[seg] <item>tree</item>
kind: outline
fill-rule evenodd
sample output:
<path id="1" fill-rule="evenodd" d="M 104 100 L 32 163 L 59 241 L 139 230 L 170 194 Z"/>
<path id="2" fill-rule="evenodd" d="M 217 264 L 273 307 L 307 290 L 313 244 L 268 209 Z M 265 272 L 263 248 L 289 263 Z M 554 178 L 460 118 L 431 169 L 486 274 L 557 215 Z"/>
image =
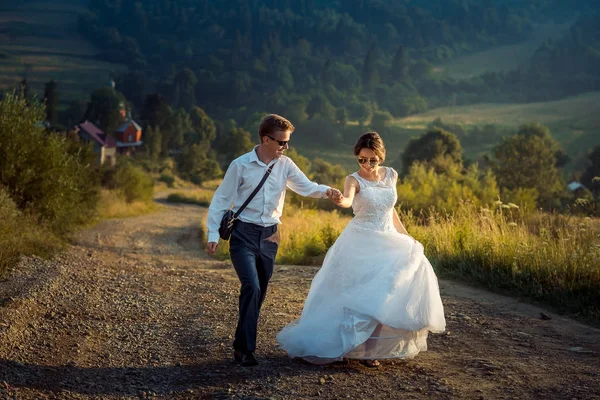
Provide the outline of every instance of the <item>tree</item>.
<path id="1" fill-rule="evenodd" d="M 398 82 L 403 83 L 407 80 L 408 76 L 408 64 L 405 47 L 401 45 L 396 52 L 392 61 L 390 75 L 392 82 Z"/>
<path id="2" fill-rule="evenodd" d="M 286 154 L 298 167 L 302 171 L 307 175 L 311 169 L 311 163 L 309 159 L 301 155 L 294 147 L 287 149 Z"/>
<path id="3" fill-rule="evenodd" d="M 387 111 L 376 111 L 373 115 L 371 122 L 371 126 L 376 132 L 380 133 L 384 132 L 386 127 L 393 121 L 392 115 Z"/>
<path id="4" fill-rule="evenodd" d="M 202 141 L 213 142 L 216 137 L 216 127 L 213 120 L 209 117 L 203 109 L 199 107 L 194 107 L 190 113 L 191 125 L 192 131 L 185 136 L 185 140 L 186 144 L 198 143 Z"/>
<path id="5" fill-rule="evenodd" d="M 433 127 L 429 129 L 425 134 L 409 142 L 402 156 L 402 168 L 403 174 L 407 174 L 414 163 L 417 162 L 433 168 L 436 173 L 444 173 L 449 171 L 451 167 L 456 166 L 462 169 L 462 147 L 456 135 L 442 129 Z"/>
<path id="6" fill-rule="evenodd" d="M 493 162 L 492 166 L 500 188 L 511 191 L 521 188 L 527 189 L 532 188 L 536 189 L 538 193 L 538 206 L 552 208 L 560 205 L 561 196 L 564 192 L 564 185 L 556 164 L 556 144 L 545 127 L 538 124 L 523 125 L 517 134 L 507 138 L 493 150 Z"/>
<path id="7" fill-rule="evenodd" d="M 185 144 L 185 134 L 192 130 L 192 124 L 191 119 L 189 115 L 184 109 L 181 108 L 171 113 L 168 124 L 171 130 L 171 134 L 169 139 L 168 146 L 169 149 L 181 149 Z"/>
<path id="8" fill-rule="evenodd" d="M 198 81 L 194 72 L 188 68 L 184 68 L 178 72 L 174 79 L 173 86 L 174 95 L 173 96 L 173 100 L 177 107 L 183 108 L 187 111 L 191 110 L 196 105 L 195 88 Z"/>
<path id="9" fill-rule="evenodd" d="M 306 112 L 310 117 L 312 119 L 319 116 L 329 121 L 333 121 L 335 117 L 335 108 L 331 104 L 327 98 L 327 97 L 320 93 L 313 96 L 309 102 L 306 107 Z"/>
<path id="10" fill-rule="evenodd" d="M 119 92 L 109 87 L 104 87 L 93 92 L 85 116 L 86 119 L 94 123 L 102 130 L 107 133 L 111 133 L 115 131 L 118 126 L 122 121 L 121 113 L 126 107 L 126 101 L 124 96 Z"/>
<path id="11" fill-rule="evenodd" d="M 178 157 L 177 162 L 178 171 L 183 178 L 199 184 L 207 180 L 214 179 L 221 176 L 222 172 L 216 159 L 214 152 L 210 150 L 210 145 L 206 142 L 193 144 L 185 148 L 184 152 Z"/>
<path id="12" fill-rule="evenodd" d="M 57 105 L 58 101 L 57 94 L 57 86 L 55 81 L 52 80 L 45 84 L 45 91 L 44 96 L 46 111 L 46 120 L 52 127 L 56 126 L 57 118 Z"/>
<path id="13" fill-rule="evenodd" d="M 336 110 L 335 118 L 335 122 L 340 125 L 343 126 L 347 125 L 348 119 L 348 114 L 345 107 L 341 107 Z"/>
<path id="14" fill-rule="evenodd" d="M 600 145 L 594 148 L 591 152 L 588 157 L 589 165 L 584 172 L 581 178 L 581 183 L 589 189 L 591 190 L 594 196 L 598 197 L 600 194 L 600 181 L 597 179 L 600 179 Z"/>
<path id="15" fill-rule="evenodd" d="M 169 105 L 165 97 L 158 93 L 150 94 L 146 97 L 140 116 L 142 124 L 145 126 L 157 126 L 164 130 L 168 125 L 171 112 Z"/>
<path id="16" fill-rule="evenodd" d="M 162 151 L 162 135 L 159 127 L 149 126 L 145 132 L 145 144 L 148 151 L 149 156 L 155 161 L 159 159 L 161 155 Z"/>
<path id="17" fill-rule="evenodd" d="M 244 129 L 236 125 L 235 121 L 231 120 L 227 124 L 227 133 L 222 137 L 220 141 L 219 154 L 225 157 L 224 161 L 227 165 L 236 158 L 250 151 L 254 146 L 251 133 Z"/>
<path id="18" fill-rule="evenodd" d="M 338 164 L 333 164 L 319 158 L 314 158 L 312 165 L 312 169 L 311 171 L 313 180 L 320 183 L 334 186 L 341 185 L 346 175 L 344 168 Z"/>
<path id="19" fill-rule="evenodd" d="M 100 189 L 99 180 L 94 161 L 94 155 L 90 146 L 81 147 L 77 142 L 65 139 L 62 135 L 48 135 L 39 123 L 44 117 L 43 107 L 35 101 L 29 102 L 18 93 L 9 93 L 0 102 L 0 115 L 2 119 L 0 126 L 0 186 L 8 192 L 16 205 L 37 218 L 40 223 L 60 234 L 68 233 L 77 225 L 89 222 L 96 215 Z"/>
<path id="20" fill-rule="evenodd" d="M 368 89 L 372 88 L 377 85 L 379 81 L 379 77 L 375 63 L 375 46 L 370 46 L 366 54 L 363 66 L 362 74 L 362 78 L 363 86 Z"/>

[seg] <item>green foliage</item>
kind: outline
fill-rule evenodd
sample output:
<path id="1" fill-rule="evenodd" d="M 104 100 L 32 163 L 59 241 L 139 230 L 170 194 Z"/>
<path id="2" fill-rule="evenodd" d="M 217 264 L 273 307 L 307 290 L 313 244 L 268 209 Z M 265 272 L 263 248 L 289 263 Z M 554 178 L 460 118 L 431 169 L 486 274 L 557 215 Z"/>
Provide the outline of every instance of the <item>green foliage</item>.
<path id="1" fill-rule="evenodd" d="M 330 185 L 335 186 L 339 186 L 343 183 L 346 173 L 342 166 L 337 164 L 333 164 L 319 158 L 315 158 L 312 163 L 311 173 L 312 179 L 320 184 Z"/>
<path id="2" fill-rule="evenodd" d="M 409 213 L 401 213 L 401 217 L 411 232 L 426 248 L 431 262 L 442 276 L 458 279 L 537 300 L 555 306 L 558 310 L 597 321 L 600 316 L 600 271 L 596 265 L 599 255 L 598 238 L 600 227 L 597 221 L 544 213 L 527 214 L 515 206 L 498 202 L 493 208 L 481 208 L 469 203 L 464 204 L 451 214 L 429 214 L 426 221 L 418 219 Z"/>
<path id="3" fill-rule="evenodd" d="M 373 115 L 371 121 L 371 125 L 372 129 L 383 135 L 385 133 L 386 129 L 392 121 L 393 119 L 392 115 L 386 111 L 376 111 Z"/>
<path id="4" fill-rule="evenodd" d="M 411 140 L 408 144 L 402 156 L 402 169 L 403 173 L 407 173 L 415 162 L 423 163 L 427 166 L 433 168 L 436 173 L 444 173 L 455 167 L 462 168 L 462 147 L 456 135 L 439 128 L 429 128 L 425 134 L 417 138 Z"/>
<path id="5" fill-rule="evenodd" d="M 45 84 L 45 91 L 44 95 L 46 114 L 46 120 L 52 127 L 56 126 L 57 120 L 57 106 L 58 102 L 56 81 L 52 80 Z"/>
<path id="6" fill-rule="evenodd" d="M 491 206 L 499 197 L 499 192 L 495 178 L 489 170 L 481 174 L 476 164 L 472 165 L 463 174 L 457 165 L 452 165 L 443 173 L 436 173 L 432 167 L 417 162 L 412 165 L 408 174 L 404 176 L 397 186 L 398 202 L 402 209 L 418 212 L 427 212 L 433 209 L 443 212 L 449 213 L 457 211 L 466 202 L 479 206 Z"/>
<path id="7" fill-rule="evenodd" d="M 295 148 L 291 147 L 286 152 L 286 156 L 290 158 L 298 167 L 302 171 L 307 175 L 311 169 L 311 163 L 309 159 L 301 155 Z"/>
<path id="8" fill-rule="evenodd" d="M 493 169 L 498 181 L 499 186 L 503 189 L 514 190 L 518 188 L 535 188 L 538 193 L 538 206 L 546 208 L 561 207 L 561 198 L 565 192 L 564 183 L 556 166 L 557 162 L 556 154 L 558 147 L 557 142 L 552 138 L 548 129 L 538 124 L 523 125 L 517 134 L 508 138 L 494 149 Z"/>
<path id="9" fill-rule="evenodd" d="M 188 68 L 184 68 L 174 77 L 173 88 L 173 102 L 176 107 L 182 108 L 188 111 L 192 109 L 196 105 L 195 86 L 199 81 L 193 71 Z"/>
<path id="10" fill-rule="evenodd" d="M 4 186 L 18 207 L 30 213 L 55 232 L 62 234 L 69 232 L 77 225 L 88 222 L 95 217 L 99 193 L 99 178 L 93 167 L 94 155 L 89 147 L 83 147 L 59 134 L 46 133 L 39 123 L 44 120 L 45 114 L 44 108 L 36 104 L 28 105 L 26 100 L 13 94 L 8 94 L 0 102 L 0 186 Z"/>
<path id="11" fill-rule="evenodd" d="M 209 207 L 212 199 L 200 198 L 193 196 L 189 196 L 183 193 L 173 193 L 168 195 L 167 202 L 172 203 L 176 203 L 191 204 L 200 206 L 205 207 Z"/>
<path id="12" fill-rule="evenodd" d="M 176 178 L 172 175 L 168 174 L 161 174 L 158 180 L 167 184 L 167 186 L 171 188 L 174 187 L 175 179 Z"/>
<path id="13" fill-rule="evenodd" d="M 206 142 L 197 143 L 187 147 L 184 151 L 177 159 L 177 170 L 182 178 L 198 184 L 208 180 L 214 179 L 222 175 L 222 171 L 216 159 L 214 152 L 210 148 L 210 143 Z"/>
<path id="14" fill-rule="evenodd" d="M 190 114 L 192 132 L 186 136 L 185 140 L 186 144 L 199 143 L 203 141 L 212 142 L 216 137 L 216 128 L 212 119 L 208 116 L 204 110 L 199 107 L 194 107 Z"/>
<path id="15" fill-rule="evenodd" d="M 223 156 L 223 164 L 227 165 L 236 158 L 248 152 L 254 148 L 255 144 L 252 140 L 251 134 L 246 130 L 237 126 L 235 121 L 231 120 L 226 125 L 227 131 L 224 136 L 219 139 L 220 143 L 218 149 L 220 156 Z"/>
<path id="16" fill-rule="evenodd" d="M 152 199 L 154 191 L 154 182 L 151 176 L 146 173 L 143 169 L 128 162 L 119 163 L 114 176 L 114 186 L 110 189 L 116 189 L 125 199 L 129 203 L 136 201 L 150 202 Z"/>
<path id="17" fill-rule="evenodd" d="M 348 120 L 348 114 L 345 107 L 341 107 L 336 110 L 335 118 L 335 122 L 339 125 L 344 126 L 347 124 Z"/>
<path id="18" fill-rule="evenodd" d="M 0 186 L 0 230 L 0 278 L 4 275 L 10 267 L 16 263 L 21 255 L 49 256 L 62 247 L 62 242 L 53 232 L 49 231 L 46 227 L 39 225 L 35 219 L 19 210 L 14 202 L 4 188 Z"/>
<path id="19" fill-rule="evenodd" d="M 589 189 L 597 198 L 600 194 L 600 183 L 599 179 L 594 179 L 600 176 L 600 146 L 596 146 L 590 153 L 588 157 L 588 165 L 583 174 L 581 178 L 581 183 Z"/>
<path id="20" fill-rule="evenodd" d="M 124 96 L 119 92 L 109 87 L 104 87 L 93 92 L 85 114 L 85 118 L 98 126 L 103 132 L 110 133 L 114 132 L 118 126 L 121 120 L 120 111 L 127 107 L 126 100 Z"/>

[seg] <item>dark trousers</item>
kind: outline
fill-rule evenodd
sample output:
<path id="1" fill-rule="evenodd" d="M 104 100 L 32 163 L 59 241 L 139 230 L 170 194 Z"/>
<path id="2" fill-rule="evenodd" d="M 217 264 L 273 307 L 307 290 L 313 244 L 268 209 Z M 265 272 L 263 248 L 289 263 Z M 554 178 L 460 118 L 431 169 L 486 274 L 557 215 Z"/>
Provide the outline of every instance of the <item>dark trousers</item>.
<path id="1" fill-rule="evenodd" d="M 241 284 L 239 300 L 239 318 L 233 345 L 234 349 L 242 352 L 255 351 L 256 346 L 257 328 L 260 310 L 266 295 L 268 283 L 273 273 L 274 263 L 278 248 L 278 242 L 277 225 L 263 227 L 253 224 L 237 221 L 230 240 L 230 253 L 231 259 Z M 272 240 L 277 238 L 276 242 Z"/>

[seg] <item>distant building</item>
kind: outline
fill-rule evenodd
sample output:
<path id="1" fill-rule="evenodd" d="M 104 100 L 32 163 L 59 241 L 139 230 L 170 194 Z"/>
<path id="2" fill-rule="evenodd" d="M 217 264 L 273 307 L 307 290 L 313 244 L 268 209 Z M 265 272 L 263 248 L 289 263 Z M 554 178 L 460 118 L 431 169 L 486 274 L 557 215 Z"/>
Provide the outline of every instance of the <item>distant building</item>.
<path id="1" fill-rule="evenodd" d="M 85 143 L 92 143 L 94 151 L 98 156 L 97 162 L 101 165 L 105 164 L 112 166 L 116 165 L 117 142 L 113 137 L 103 132 L 91 122 L 86 121 L 75 126 L 75 129 L 81 141 Z"/>
<path id="2" fill-rule="evenodd" d="M 133 120 L 129 118 L 120 126 L 115 130 L 114 134 L 116 141 L 117 152 L 120 154 L 129 155 L 133 153 L 139 147 L 143 144 L 142 139 L 142 127 Z"/>

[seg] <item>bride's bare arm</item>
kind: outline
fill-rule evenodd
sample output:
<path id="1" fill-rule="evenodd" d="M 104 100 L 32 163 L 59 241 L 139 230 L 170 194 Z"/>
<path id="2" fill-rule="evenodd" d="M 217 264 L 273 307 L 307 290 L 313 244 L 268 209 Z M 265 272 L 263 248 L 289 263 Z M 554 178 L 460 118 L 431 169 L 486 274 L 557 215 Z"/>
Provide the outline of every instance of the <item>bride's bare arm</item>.
<path id="1" fill-rule="evenodd" d="M 408 233 L 401 221 L 398 214 L 396 209 L 394 207 L 394 213 L 393 220 L 394 226 L 398 232 L 404 234 L 408 235 Z"/>
<path id="2" fill-rule="evenodd" d="M 346 208 L 351 207 L 355 195 L 359 190 L 359 185 L 357 180 L 352 176 L 348 176 L 345 181 L 344 187 L 344 191 L 343 196 L 340 201 L 335 203 L 341 207 Z"/>

